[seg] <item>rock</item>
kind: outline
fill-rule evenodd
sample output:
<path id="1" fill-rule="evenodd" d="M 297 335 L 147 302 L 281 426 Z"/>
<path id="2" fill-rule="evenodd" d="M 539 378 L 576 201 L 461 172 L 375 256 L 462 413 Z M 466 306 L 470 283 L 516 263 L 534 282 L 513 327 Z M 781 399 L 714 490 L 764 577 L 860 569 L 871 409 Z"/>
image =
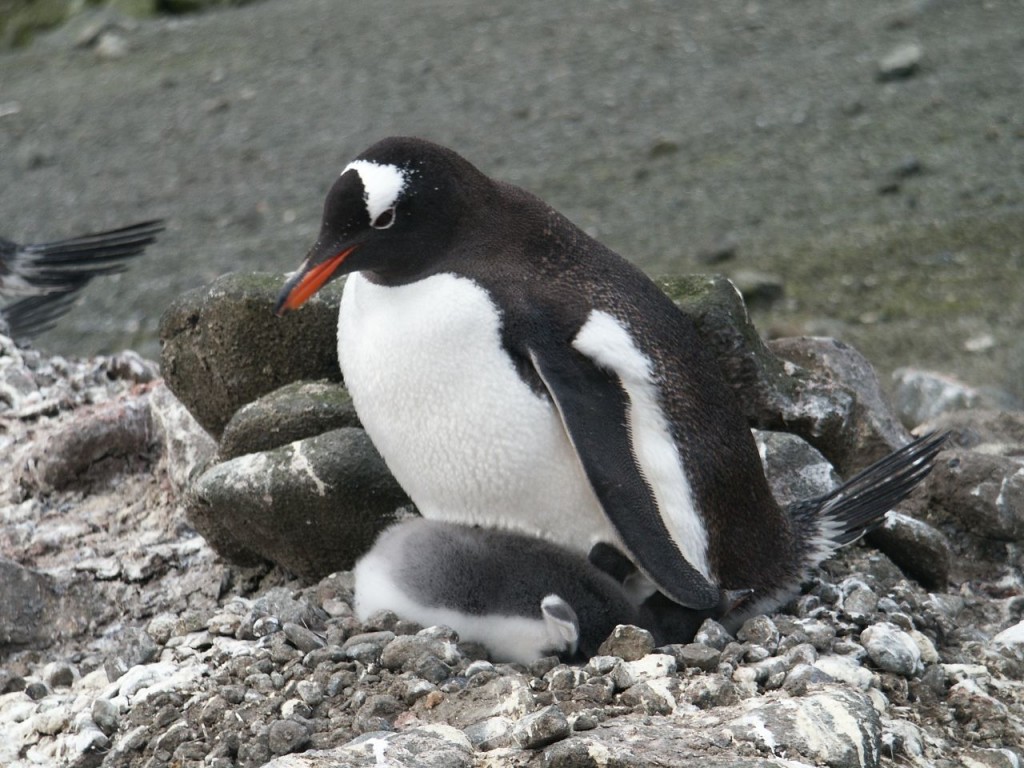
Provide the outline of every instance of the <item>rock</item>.
<path id="1" fill-rule="evenodd" d="M 185 407 L 171 392 L 162 380 L 150 392 L 150 413 L 155 434 L 162 447 L 162 463 L 172 487 L 178 496 L 183 495 L 191 486 L 194 480 L 212 464 L 217 452 L 217 446 L 215 442 L 191 415 Z"/>
<path id="2" fill-rule="evenodd" d="M 822 656 L 814 662 L 813 667 L 833 680 L 845 683 L 853 687 L 866 691 L 871 687 L 874 677 L 870 671 L 864 668 L 855 661 L 847 657 L 830 654 Z"/>
<path id="3" fill-rule="evenodd" d="M 893 405 L 902 423 L 910 428 L 935 420 L 942 415 L 970 409 L 1006 409 L 1021 406 L 1007 393 L 973 387 L 951 376 L 937 372 L 905 367 L 895 369 L 892 374 Z"/>
<path id="4" fill-rule="evenodd" d="M 220 440 L 220 459 L 225 460 L 246 454 L 273 449 L 289 443 L 340 428 L 361 426 L 347 391 L 341 384 L 324 380 L 313 382 L 300 381 L 290 383 L 241 407 L 231 418 L 225 427 Z"/>
<path id="5" fill-rule="evenodd" d="M 464 733 L 476 749 L 483 751 L 488 751 L 509 746 L 512 742 L 512 724 L 506 717 L 492 717 L 464 728 Z"/>
<path id="6" fill-rule="evenodd" d="M 105 480 L 128 469 L 149 455 L 152 447 L 152 427 L 148 397 L 128 396 L 95 407 L 79 409 L 54 432 L 34 444 L 26 460 L 27 467 L 22 477 L 23 483 L 43 494 Z"/>
<path id="7" fill-rule="evenodd" d="M 945 535 L 927 523 L 895 511 L 889 511 L 883 525 L 868 535 L 868 542 L 882 551 L 905 573 L 929 589 L 941 589 L 949 582 L 951 563 L 951 551 L 949 542 Z"/>
<path id="8" fill-rule="evenodd" d="M 884 622 L 871 625 L 862 632 L 860 638 L 872 662 L 882 670 L 907 677 L 923 671 L 920 648 L 911 636 L 891 623 Z"/>
<path id="9" fill-rule="evenodd" d="M 146 631 L 132 627 L 127 627 L 119 634 L 116 651 L 110 654 L 104 663 L 104 669 L 108 680 L 113 682 L 119 679 L 130 669 L 137 666 L 147 664 L 155 660 L 159 653 L 159 647 Z"/>
<path id="10" fill-rule="evenodd" d="M 730 275 L 730 279 L 742 296 L 745 304 L 749 307 L 757 309 L 767 309 L 782 299 L 785 293 L 784 282 L 779 276 L 752 270 L 736 270 Z"/>
<path id="11" fill-rule="evenodd" d="M 736 741 L 747 742 L 771 752 L 776 745 L 785 744 L 788 758 L 801 757 L 810 763 L 838 768 L 860 768 L 877 764 L 880 756 L 881 722 L 869 698 L 863 694 L 843 688 L 833 687 L 824 692 L 797 699 L 769 701 L 726 723 Z"/>
<path id="12" fill-rule="evenodd" d="M 271 752 L 276 755 L 287 754 L 301 750 L 309 740 L 309 732 L 305 726 L 293 720 L 278 720 L 270 724 L 268 735 L 268 746 Z"/>
<path id="13" fill-rule="evenodd" d="M 615 656 L 627 661 L 632 661 L 642 658 L 655 649 L 655 642 L 652 634 L 647 630 L 630 625 L 617 625 L 609 637 L 599 646 L 598 655 Z"/>
<path id="14" fill-rule="evenodd" d="M 1024 461 L 975 451 L 955 449 L 944 452 L 926 482 L 928 491 L 936 507 L 944 512 L 945 519 L 954 521 L 958 527 L 970 535 L 998 541 L 1017 541 L 1024 538 Z"/>
<path id="15" fill-rule="evenodd" d="M 64 638 L 76 635 L 86 630 L 92 621 L 105 614 L 99 597 L 88 582 L 82 579 L 60 580 L 30 570 L 0 555 L 0 593 L 4 594 L 0 613 L 0 652 L 14 647 L 25 646 L 44 648 Z"/>
<path id="16" fill-rule="evenodd" d="M 893 49 L 878 62 L 877 69 L 877 78 L 881 81 L 891 81 L 909 78 L 917 72 L 923 55 L 923 48 L 917 43 L 904 43 Z"/>
<path id="17" fill-rule="evenodd" d="M 531 714 L 521 718 L 512 726 L 511 734 L 513 742 L 524 749 L 536 749 L 551 744 L 568 736 L 571 730 L 569 723 L 561 708 L 556 705 L 551 705 Z"/>
<path id="18" fill-rule="evenodd" d="M 921 426 L 921 431 L 948 431 L 950 435 L 949 443 L 951 447 L 973 450 L 982 453 L 1007 457 L 1019 456 L 1024 442 L 1024 409 L 1012 410 L 998 410 L 977 409 L 966 411 L 956 411 L 944 413 L 932 421 Z"/>
<path id="19" fill-rule="evenodd" d="M 50 688 L 64 688 L 69 687 L 74 683 L 75 677 L 75 672 L 72 666 L 65 662 L 52 662 L 43 667 L 43 679 Z"/>
<path id="20" fill-rule="evenodd" d="M 677 665 L 696 668 L 709 672 L 717 669 L 721 659 L 721 650 L 696 642 L 676 647 L 680 649 L 675 655 Z"/>
<path id="21" fill-rule="evenodd" d="M 992 646 L 1013 657 L 1024 662 L 1024 620 L 1023 620 L 1001 631 L 992 638 L 991 642 Z"/>
<path id="22" fill-rule="evenodd" d="M 754 435 L 774 497 L 782 506 L 823 495 L 841 485 L 841 480 L 828 460 L 802 438 L 789 433 L 755 430 Z"/>
<path id="23" fill-rule="evenodd" d="M 161 370 L 168 386 L 212 437 L 218 438 L 235 412 L 242 406 L 289 383 L 300 380 L 341 380 L 337 359 L 337 318 L 342 280 L 320 291 L 299 311 L 277 318 L 272 311 L 284 282 L 282 275 L 261 274 L 227 274 L 207 286 L 185 293 L 168 307 L 160 321 Z"/>
<path id="24" fill-rule="evenodd" d="M 894 414 L 871 365 L 861 354 L 847 344 L 833 339 L 813 338 L 776 339 L 768 346 L 777 356 L 803 370 L 798 372 L 802 394 L 796 409 L 783 413 L 783 421 L 789 425 L 786 429 L 800 435 L 829 459 L 845 478 L 910 441 L 909 436 Z"/>
<path id="25" fill-rule="evenodd" d="M 246 566 L 259 558 L 271 560 L 306 578 L 318 579 L 336 570 L 349 569 L 373 542 L 379 532 L 396 519 L 396 510 L 408 502 L 363 430 L 346 427 L 277 449 L 243 456 L 214 466 L 198 479 L 186 512 L 198 531 L 225 557 Z"/>
<path id="26" fill-rule="evenodd" d="M 745 621 L 737 633 L 737 639 L 743 642 L 752 643 L 773 651 L 778 647 L 780 637 L 778 628 L 772 620 L 766 616 L 756 616 Z"/>
<path id="27" fill-rule="evenodd" d="M 733 640 L 732 635 L 720 624 L 712 619 L 706 619 L 702 624 L 694 638 L 694 643 L 702 644 L 720 651 L 724 649 L 728 643 Z"/>
<path id="28" fill-rule="evenodd" d="M 344 746 L 328 750 L 318 750 L 278 758 L 266 764 L 265 768 L 337 768 L 342 765 L 348 768 L 372 768 L 376 766 L 417 766 L 421 768 L 470 768 L 474 765 L 472 744 L 461 731 L 446 725 L 434 724 L 415 728 L 399 733 L 368 733 L 353 740 Z"/>

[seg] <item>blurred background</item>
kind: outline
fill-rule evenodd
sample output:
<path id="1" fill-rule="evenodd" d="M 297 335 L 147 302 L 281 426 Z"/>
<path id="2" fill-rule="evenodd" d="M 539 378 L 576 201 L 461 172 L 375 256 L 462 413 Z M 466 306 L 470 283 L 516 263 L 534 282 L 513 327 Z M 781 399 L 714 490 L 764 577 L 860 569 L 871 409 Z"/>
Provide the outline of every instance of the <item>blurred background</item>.
<path id="1" fill-rule="evenodd" d="M 651 274 L 722 272 L 742 285 L 762 335 L 833 335 L 859 347 L 885 376 L 901 364 L 935 369 L 1024 398 L 1024 4 L 1017 0 L 794 0 L 790 2 L 521 0 L 374 0 L 270 0 L 183 14 L 203 4 L 141 0 L 105 6 L 69 4 L 77 11 L 53 29 L 33 34 L 18 0 L 0 0 L 0 235 L 21 242 L 44 241 L 164 216 L 169 228 L 126 274 L 95 280 L 60 326 L 35 340 L 46 353 L 81 356 L 132 348 L 156 358 L 159 315 L 175 296 L 232 270 L 291 271 L 315 239 L 324 193 L 350 158 L 383 135 L 414 133 L 451 146 L 488 173 L 531 190 Z"/>

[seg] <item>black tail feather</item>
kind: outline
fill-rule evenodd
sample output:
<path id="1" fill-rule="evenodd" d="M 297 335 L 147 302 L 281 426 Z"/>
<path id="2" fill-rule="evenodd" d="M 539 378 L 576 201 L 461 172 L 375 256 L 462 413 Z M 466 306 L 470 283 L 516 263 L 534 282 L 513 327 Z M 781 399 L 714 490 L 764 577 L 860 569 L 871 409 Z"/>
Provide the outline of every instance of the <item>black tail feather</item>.
<path id="1" fill-rule="evenodd" d="M 59 318 L 69 311 L 79 293 L 78 287 L 68 290 L 25 298 L 0 308 L 0 318 L 7 326 L 6 334 L 15 339 L 26 339 L 31 338 L 53 327 Z"/>
<path id="2" fill-rule="evenodd" d="M 828 494 L 791 505 L 788 511 L 798 527 L 806 532 L 817 531 L 834 544 L 835 548 L 851 543 L 883 523 L 885 514 L 908 495 L 931 472 L 935 457 L 949 437 L 949 433 L 929 433 L 913 441 L 871 465 Z"/>
<path id="3" fill-rule="evenodd" d="M 43 290 L 62 290 L 83 286 L 91 277 L 123 271 L 126 267 L 125 260 L 140 254 L 152 243 L 164 228 L 163 220 L 153 220 L 121 228 L 53 242 L 21 246 L 18 260 L 25 265 L 20 269 L 25 280 Z"/>

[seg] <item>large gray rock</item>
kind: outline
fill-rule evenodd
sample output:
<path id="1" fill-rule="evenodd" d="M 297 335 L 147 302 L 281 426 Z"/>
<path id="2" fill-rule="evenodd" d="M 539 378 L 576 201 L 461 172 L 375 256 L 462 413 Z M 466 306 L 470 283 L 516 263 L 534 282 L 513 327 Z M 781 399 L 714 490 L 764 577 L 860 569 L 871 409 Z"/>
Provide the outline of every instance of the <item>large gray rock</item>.
<path id="1" fill-rule="evenodd" d="M 61 581 L 47 575 L 38 573 L 4 557 L 0 558 L 0 657 L 8 650 L 20 647 L 44 648 L 62 639 L 80 634 L 90 627 L 90 623 L 110 615 L 102 606 L 102 602 L 85 579 Z"/>
<path id="2" fill-rule="evenodd" d="M 937 464 L 926 484 L 934 503 L 931 507 L 945 513 L 944 517 L 968 534 L 1000 542 L 1018 542 L 1024 539 L 1024 459 L 1007 457 L 974 451 L 956 449 L 943 453 L 943 460 Z"/>
<path id="3" fill-rule="evenodd" d="M 829 458 L 843 476 L 849 476 L 909 441 L 909 435 L 894 414 L 871 364 L 854 348 L 836 339 L 799 337 L 772 341 L 768 347 L 784 361 L 787 369 L 793 370 L 800 392 L 795 409 L 780 413 L 787 429 L 802 436 Z"/>
<path id="4" fill-rule="evenodd" d="M 761 697 L 697 713 L 687 712 L 663 717 L 619 718 L 592 732 L 564 740 L 546 749 L 544 765 L 562 768 L 596 768 L 608 765 L 657 765 L 766 766 L 765 758 L 743 756 L 760 753 L 782 756 L 783 749 L 787 761 L 841 768 L 872 768 L 880 764 L 881 721 L 867 695 L 838 686 L 829 686 L 818 692 L 801 698 L 766 700 Z"/>
<path id="5" fill-rule="evenodd" d="M 902 422 L 910 428 L 936 419 L 944 414 L 965 410 L 1021 408 L 1010 394 L 987 388 L 974 387 L 946 374 L 913 368 L 902 367 L 895 370 L 892 375 L 893 404 Z"/>
<path id="6" fill-rule="evenodd" d="M 906 574 L 930 589 L 943 589 L 948 582 L 951 566 L 951 549 L 949 541 L 943 533 L 928 523 L 903 513 L 890 510 L 883 525 L 868 535 L 867 540 L 884 553 Z"/>
<path id="7" fill-rule="evenodd" d="M 272 449 L 288 443 L 340 428 L 361 426 L 348 392 L 341 384 L 324 380 L 315 382 L 299 381 L 290 383 L 240 408 L 226 425 L 220 440 L 220 457 L 226 460 L 249 453 Z"/>
<path id="8" fill-rule="evenodd" d="M 343 428 L 266 452 L 252 453 L 214 466 L 197 479 L 187 510 L 190 520 L 211 545 L 227 559 L 247 566 L 261 559 L 270 560 L 303 577 L 316 578 L 351 567 L 385 526 L 394 521 L 397 510 L 409 502 L 362 429 Z"/>
<path id="9" fill-rule="evenodd" d="M 156 437 L 163 447 L 162 461 L 173 490 L 179 496 L 185 493 L 195 479 L 213 463 L 217 452 L 217 445 L 177 398 L 171 392 L 162 380 L 152 390 L 149 397 L 151 417 Z"/>
<path id="10" fill-rule="evenodd" d="M 337 359 L 336 325 L 341 286 L 340 281 L 318 292 L 301 310 L 277 318 L 272 311 L 285 280 L 281 275 L 235 273 L 223 276 L 210 285 L 185 293 L 164 312 L 160 322 L 161 371 L 170 389 L 209 433 L 217 438 L 239 407 L 288 383 L 299 380 L 341 379 Z"/>
<path id="11" fill-rule="evenodd" d="M 446 725 L 430 725 L 414 728 L 400 733 L 380 732 L 368 733 L 341 747 L 329 750 L 312 750 L 296 755 L 283 756 L 266 763 L 265 768 L 368 768 L 376 766 L 416 766 L 420 768 L 471 768 L 474 764 L 472 743 L 461 731 Z"/>

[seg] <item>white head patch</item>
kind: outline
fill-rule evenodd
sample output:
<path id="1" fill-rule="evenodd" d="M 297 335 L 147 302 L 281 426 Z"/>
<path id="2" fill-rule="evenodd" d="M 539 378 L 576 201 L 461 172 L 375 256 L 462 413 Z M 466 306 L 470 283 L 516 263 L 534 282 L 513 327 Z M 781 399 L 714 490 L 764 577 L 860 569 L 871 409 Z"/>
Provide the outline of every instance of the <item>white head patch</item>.
<path id="1" fill-rule="evenodd" d="M 405 187 L 407 176 L 406 172 L 392 164 L 380 164 L 365 160 L 356 160 L 346 166 L 342 174 L 353 169 L 359 174 L 365 193 L 365 200 L 370 222 L 376 221 L 380 215 L 394 206 L 397 199 Z"/>

